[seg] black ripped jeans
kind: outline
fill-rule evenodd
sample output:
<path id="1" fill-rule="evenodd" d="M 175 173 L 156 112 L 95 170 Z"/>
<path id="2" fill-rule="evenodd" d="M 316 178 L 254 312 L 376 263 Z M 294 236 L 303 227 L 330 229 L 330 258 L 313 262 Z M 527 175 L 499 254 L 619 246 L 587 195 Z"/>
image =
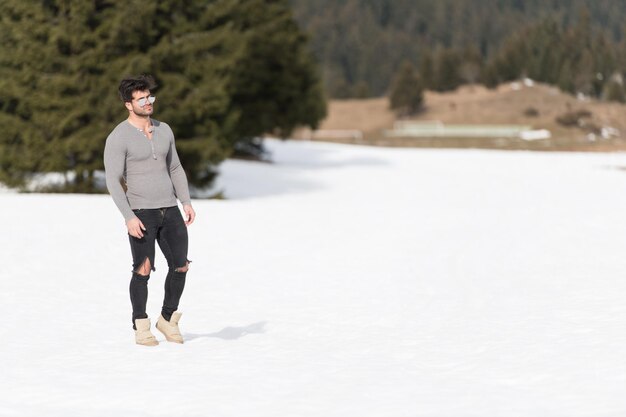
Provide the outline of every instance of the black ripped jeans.
<path id="1" fill-rule="evenodd" d="M 189 262 L 187 258 L 188 246 L 188 235 L 186 226 L 178 206 L 155 209 L 138 209 L 133 211 L 145 227 L 144 236 L 140 239 L 128 235 L 133 259 L 133 272 L 130 284 L 130 295 L 133 311 L 132 317 L 133 327 L 136 319 L 148 318 L 146 311 L 146 307 L 148 295 L 148 281 L 150 277 L 150 270 L 146 276 L 139 273 L 148 260 L 151 270 L 155 272 L 155 242 L 157 242 L 168 263 L 169 270 L 165 282 L 165 294 L 161 313 L 164 318 L 169 321 L 173 312 L 177 310 L 185 284 L 187 267 Z M 178 271 L 182 268 L 186 271 Z"/>

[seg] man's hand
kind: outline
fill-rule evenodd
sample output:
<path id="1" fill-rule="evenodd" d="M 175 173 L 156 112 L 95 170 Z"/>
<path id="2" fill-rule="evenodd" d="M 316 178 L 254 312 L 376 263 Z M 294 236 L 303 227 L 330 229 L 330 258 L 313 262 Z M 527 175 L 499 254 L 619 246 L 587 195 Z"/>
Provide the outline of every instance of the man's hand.
<path id="1" fill-rule="evenodd" d="M 128 228 L 128 233 L 132 236 L 139 239 L 143 238 L 144 234 L 143 234 L 142 230 L 145 231 L 146 229 L 142 222 L 136 217 L 134 217 L 126 222 L 127 230 Z"/>
<path id="2" fill-rule="evenodd" d="M 191 205 L 183 205 L 183 209 L 185 213 L 185 225 L 188 226 L 192 224 L 195 218 L 195 212 Z"/>

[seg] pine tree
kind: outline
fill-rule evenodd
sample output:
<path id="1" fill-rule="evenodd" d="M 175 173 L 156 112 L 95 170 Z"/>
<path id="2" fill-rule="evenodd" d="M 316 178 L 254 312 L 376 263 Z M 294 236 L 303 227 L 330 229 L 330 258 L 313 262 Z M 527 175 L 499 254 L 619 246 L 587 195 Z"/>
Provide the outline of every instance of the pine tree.
<path id="1" fill-rule="evenodd" d="M 393 80 L 390 93 L 390 108 L 400 115 L 405 116 L 414 114 L 421 109 L 423 102 L 423 83 L 412 64 L 408 61 L 403 63 Z"/>
<path id="2" fill-rule="evenodd" d="M 574 85 L 577 92 L 590 96 L 594 95 L 594 82 L 596 79 L 596 75 L 594 59 L 592 52 L 588 49 L 582 50 L 582 53 L 576 67 L 576 74 L 574 78 Z"/>
<path id="3" fill-rule="evenodd" d="M 0 51 L 0 120 L 4 127 L 0 135 L 0 180 L 10 185 L 21 185 L 33 172 L 72 171 L 76 174 L 75 187 L 82 192 L 93 189 L 93 171 L 102 167 L 101 152 L 103 136 L 110 130 L 112 111 L 121 107 L 114 95 L 107 92 L 103 85 L 116 82 L 106 73 L 107 65 L 115 66 L 116 62 L 106 62 L 112 54 L 100 40 L 112 28 L 109 20 L 112 16 L 110 8 L 100 2 L 54 2 L 38 3 L 6 0 L 0 3 L 0 37 L 3 47 Z"/>
<path id="4" fill-rule="evenodd" d="M 494 89 L 500 84 L 502 80 L 500 78 L 495 64 L 493 62 L 484 66 L 480 76 L 481 81 L 486 87 L 490 89 Z"/>
<path id="5" fill-rule="evenodd" d="M 286 1 L 259 0 L 253 5 L 267 13 L 257 19 L 241 17 L 251 12 L 251 2 L 224 0 L 163 0 L 156 2 L 129 0 L 123 2 L 68 0 L 29 1 L 3 0 L 0 5 L 0 116 L 4 128 L 0 135 L 0 181 L 16 187 L 25 184 L 33 172 L 69 172 L 75 177 L 65 189 L 83 192 L 95 192 L 94 171 L 102 169 L 102 153 L 106 136 L 127 114 L 115 91 L 122 76 L 153 73 L 159 85 L 156 117 L 171 125 L 177 137 L 177 147 L 190 182 L 196 185 L 206 184 L 213 176 L 212 167 L 231 153 L 237 141 L 275 129 L 285 132 L 300 124 L 314 126 L 324 114 L 324 101 L 313 63 L 305 49 L 306 40 L 291 18 Z M 267 36 L 268 46 L 260 41 Z"/>
<path id="6" fill-rule="evenodd" d="M 604 85 L 620 68 L 618 61 L 619 46 L 609 41 L 605 35 L 600 33 L 595 38 L 592 47 L 595 73 L 593 79 L 593 95 L 600 97 L 603 93 Z"/>
<path id="7" fill-rule="evenodd" d="M 230 24 L 238 28 L 245 40 L 245 48 L 230 76 L 228 88 L 231 98 L 230 112 L 234 112 L 240 115 L 235 131 L 238 138 L 249 138 L 271 132 L 286 138 L 297 125 L 307 125 L 314 128 L 325 115 L 326 111 L 321 82 L 314 62 L 307 46 L 307 39 L 298 27 L 293 17 L 287 0 L 248 0 L 235 5 L 229 15 Z"/>
<path id="8" fill-rule="evenodd" d="M 563 91 L 568 92 L 572 94 L 576 94 L 576 89 L 571 62 L 565 61 L 561 68 L 558 78 L 557 86 Z"/>
<path id="9" fill-rule="evenodd" d="M 444 92 L 454 90 L 462 84 L 462 80 L 459 70 L 460 69 L 461 57 L 456 50 L 445 48 L 440 48 L 436 51 L 434 61 L 435 75 L 433 85 L 433 90 Z"/>
<path id="10" fill-rule="evenodd" d="M 459 70 L 459 75 L 462 82 L 465 83 L 473 84 L 477 82 L 482 71 L 483 59 L 477 47 L 473 46 L 468 46 L 461 52 L 461 62 Z"/>
<path id="11" fill-rule="evenodd" d="M 605 85 L 603 95 L 605 99 L 611 101 L 615 101 L 623 103 L 626 102 L 626 92 L 624 88 L 623 78 L 621 74 L 617 73 L 610 77 L 610 78 Z"/>
<path id="12" fill-rule="evenodd" d="M 525 36 L 518 37 L 518 48 L 524 49 L 524 53 L 516 65 L 522 68 L 525 73 L 531 78 L 540 81 L 550 83 L 554 83 L 558 82 L 558 78 L 563 59 L 568 53 L 568 49 L 567 42 L 563 41 L 563 33 L 556 21 L 552 19 L 547 19 L 533 26 L 527 31 Z"/>
<path id="13" fill-rule="evenodd" d="M 432 54 L 428 48 L 424 48 L 420 54 L 419 65 L 419 73 L 422 78 L 423 82 L 425 88 L 430 89 L 434 89 L 434 78 L 433 58 Z"/>

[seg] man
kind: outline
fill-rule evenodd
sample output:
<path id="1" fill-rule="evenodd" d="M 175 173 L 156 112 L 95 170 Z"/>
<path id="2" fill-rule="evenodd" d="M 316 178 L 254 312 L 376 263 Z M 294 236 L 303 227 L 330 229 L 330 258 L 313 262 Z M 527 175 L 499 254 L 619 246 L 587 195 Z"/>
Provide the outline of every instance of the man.
<path id="1" fill-rule="evenodd" d="M 152 77 L 146 75 L 122 80 L 119 86 L 119 94 L 130 116 L 112 131 L 106 141 L 104 156 L 107 188 L 126 222 L 133 261 L 133 270 L 130 285 L 130 297 L 133 311 L 132 320 L 137 345 L 157 346 L 158 342 L 150 330 L 150 322 L 146 310 L 150 272 L 154 271 L 155 245 L 156 241 L 168 262 L 169 269 L 165 282 L 165 295 L 161 312 L 156 325 L 169 342 L 184 343 L 178 325 L 181 313 L 177 312 L 190 262 L 187 258 L 188 244 L 187 227 L 195 220 L 195 213 L 191 203 L 186 176 L 177 155 L 173 132 L 167 124 L 151 118 L 155 97 L 150 94 L 155 85 Z M 177 204 L 177 198 L 182 203 L 185 214 L 183 218 Z"/>

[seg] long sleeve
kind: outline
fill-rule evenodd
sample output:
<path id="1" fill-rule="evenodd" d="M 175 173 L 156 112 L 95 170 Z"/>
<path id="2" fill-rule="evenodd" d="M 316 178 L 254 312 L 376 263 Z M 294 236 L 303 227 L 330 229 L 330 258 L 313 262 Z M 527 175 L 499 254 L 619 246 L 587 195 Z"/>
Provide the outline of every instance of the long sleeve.
<path id="1" fill-rule="evenodd" d="M 183 205 L 187 204 L 191 204 L 191 200 L 189 191 L 187 178 L 178 156 L 175 145 L 175 141 L 173 135 L 170 144 L 170 150 L 167 159 L 170 175 L 176 196 L 180 200 Z"/>
<path id="2" fill-rule="evenodd" d="M 114 202 L 122 214 L 126 221 L 134 217 L 136 217 L 131 208 L 124 189 L 122 185 L 126 160 L 126 151 L 123 145 L 115 137 L 109 136 L 107 139 L 104 152 L 104 160 L 107 188 L 112 197 Z"/>

